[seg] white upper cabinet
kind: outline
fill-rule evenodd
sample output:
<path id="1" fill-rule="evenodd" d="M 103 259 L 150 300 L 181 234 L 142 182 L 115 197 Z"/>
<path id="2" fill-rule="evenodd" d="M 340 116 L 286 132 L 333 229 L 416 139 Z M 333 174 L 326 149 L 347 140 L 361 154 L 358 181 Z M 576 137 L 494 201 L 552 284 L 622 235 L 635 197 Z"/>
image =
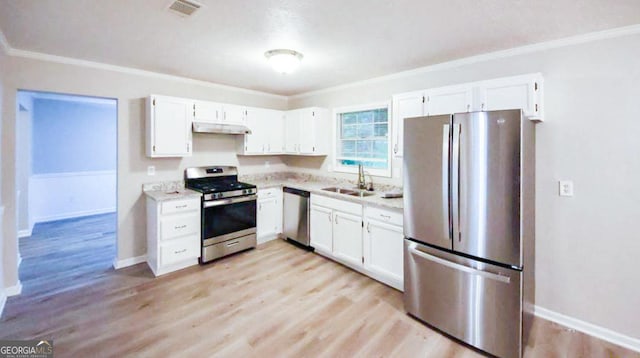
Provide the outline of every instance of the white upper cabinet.
<path id="1" fill-rule="evenodd" d="M 222 123 L 235 124 L 244 124 L 245 122 L 246 111 L 246 107 L 244 106 L 229 104 L 223 104 L 223 110 Z"/>
<path id="2" fill-rule="evenodd" d="M 284 138 L 285 134 L 284 123 L 284 112 L 275 110 L 269 110 L 268 122 L 266 126 L 267 143 L 266 154 L 280 154 L 284 153 L 285 149 L 285 145 Z"/>
<path id="3" fill-rule="evenodd" d="M 153 95 L 147 98 L 146 129 L 146 154 L 150 157 L 178 157 L 191 156 L 192 152 L 192 135 L 191 128 L 193 117 L 193 101 L 186 99 Z"/>
<path id="4" fill-rule="evenodd" d="M 299 110 L 299 149 L 297 153 L 307 155 L 327 155 L 329 150 L 330 134 L 331 123 L 329 121 L 329 115 L 328 110 L 315 107 L 305 108 Z"/>
<path id="5" fill-rule="evenodd" d="M 194 121 L 197 122 L 213 123 L 217 123 L 221 122 L 222 114 L 222 104 L 213 102 L 205 101 L 194 101 Z"/>
<path id="6" fill-rule="evenodd" d="M 238 137 L 238 150 L 239 154 L 246 155 L 281 154 L 284 146 L 283 111 L 260 108 L 248 107 L 245 109 L 246 123 L 252 133 Z"/>
<path id="7" fill-rule="evenodd" d="M 477 83 L 477 101 L 476 110 L 484 110 L 489 111 L 494 110 L 517 109 L 522 109 L 525 116 L 533 120 L 542 120 L 542 76 L 537 75 L 527 75 L 504 78 L 481 82 Z"/>
<path id="8" fill-rule="evenodd" d="M 532 120 L 543 121 L 543 78 L 539 73 L 518 76 L 501 78 L 490 80 L 405 93 L 393 95 L 393 152 L 396 157 L 402 157 L 403 151 L 403 120 L 410 117 L 460 113 L 474 111 L 482 111 L 512 109 L 522 109 L 525 116 Z"/>
<path id="9" fill-rule="evenodd" d="M 425 91 L 419 91 L 395 95 L 393 97 L 393 111 L 394 135 L 393 152 L 396 157 L 401 157 L 403 152 L 403 124 L 404 118 L 416 117 L 425 115 Z"/>
<path id="10" fill-rule="evenodd" d="M 471 111 L 473 96 L 473 87 L 470 85 L 462 85 L 460 86 L 451 86 L 433 89 L 426 91 L 426 96 L 425 115 L 439 115 L 446 114 L 467 112 Z"/>
<path id="11" fill-rule="evenodd" d="M 300 130 L 300 112 L 297 110 L 292 110 L 284 112 L 284 154 L 296 154 L 299 152 Z"/>

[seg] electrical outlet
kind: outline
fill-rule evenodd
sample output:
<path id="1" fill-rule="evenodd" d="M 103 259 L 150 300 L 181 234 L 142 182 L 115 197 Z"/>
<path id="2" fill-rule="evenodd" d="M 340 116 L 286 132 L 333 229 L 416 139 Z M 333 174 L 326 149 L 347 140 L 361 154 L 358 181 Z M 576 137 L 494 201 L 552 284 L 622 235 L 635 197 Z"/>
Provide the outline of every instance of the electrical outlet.
<path id="1" fill-rule="evenodd" d="M 568 197 L 572 197 L 574 194 L 573 182 L 568 180 L 560 180 L 559 183 L 559 196 Z"/>
<path id="2" fill-rule="evenodd" d="M 270 163 L 269 161 L 265 161 L 264 164 L 265 168 L 269 168 L 270 167 Z"/>
<path id="3" fill-rule="evenodd" d="M 147 175 L 150 176 L 154 176 L 155 174 L 155 166 L 148 166 L 147 169 Z"/>

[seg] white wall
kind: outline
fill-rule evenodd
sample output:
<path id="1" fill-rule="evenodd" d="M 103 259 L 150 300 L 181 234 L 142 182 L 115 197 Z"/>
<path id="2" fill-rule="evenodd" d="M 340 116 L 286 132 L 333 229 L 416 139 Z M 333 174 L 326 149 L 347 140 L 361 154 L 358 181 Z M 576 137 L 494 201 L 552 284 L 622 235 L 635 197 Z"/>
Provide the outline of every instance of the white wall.
<path id="1" fill-rule="evenodd" d="M 545 122 L 537 126 L 536 205 L 536 304 L 547 309 L 610 329 L 628 336 L 640 338 L 640 278 L 640 243 L 637 222 L 640 217 L 640 159 L 640 104 L 640 35 L 632 35 L 477 62 L 448 69 L 417 71 L 411 76 L 400 76 L 289 99 L 291 109 L 312 105 L 334 107 L 389 100 L 396 93 L 526 73 L 541 72 L 544 77 Z M 324 173 L 332 158 L 312 160 L 287 160 L 287 164 L 295 166 L 300 170 Z M 574 180 L 575 196 L 571 198 L 557 197 L 559 179 Z M 394 167 L 401 168 L 400 160 L 394 160 Z"/>
<path id="2" fill-rule="evenodd" d="M 283 97 L 184 80 L 178 80 L 165 76 L 153 76 L 141 72 L 127 73 L 97 68 L 57 63 L 11 56 L 7 58 L 7 67 L 4 97 L 4 103 L 15 103 L 17 89 L 84 95 L 118 99 L 118 185 L 117 206 L 118 210 L 117 259 L 122 260 L 146 254 L 146 243 L 145 202 L 142 195 L 142 184 L 146 182 L 181 179 L 185 167 L 208 165 L 239 165 L 242 174 L 265 171 L 264 160 L 270 161 L 270 170 L 285 169 L 284 163 L 278 157 L 254 158 L 243 158 L 236 155 L 235 137 L 230 135 L 194 134 L 193 157 L 147 159 L 144 149 L 144 98 L 152 93 L 278 109 L 287 109 L 287 99 Z M 6 133 L 2 143 L 2 198 L 5 209 L 4 231 L 5 239 L 5 286 L 17 285 L 17 243 L 15 181 L 16 115 L 15 106 L 4 106 L 2 113 L 2 133 Z M 151 177 L 146 174 L 148 165 L 156 166 L 156 175 Z"/>
<path id="3" fill-rule="evenodd" d="M 31 174 L 31 138 L 33 118 L 33 99 L 28 93 L 20 92 L 17 99 L 18 105 L 18 113 L 16 127 L 16 143 L 19 143 L 16 149 L 16 190 L 18 213 L 18 230 L 21 236 L 30 236 L 32 228 L 34 223 L 32 218 L 29 214 L 29 200 L 30 196 L 29 183 L 29 178 Z"/>
<path id="4" fill-rule="evenodd" d="M 30 194 L 29 210 L 35 223 L 92 215 L 114 212 L 116 211 L 116 194 L 115 190 L 117 178 L 116 171 L 88 171 L 84 172 L 40 174 L 33 175 L 29 180 Z"/>

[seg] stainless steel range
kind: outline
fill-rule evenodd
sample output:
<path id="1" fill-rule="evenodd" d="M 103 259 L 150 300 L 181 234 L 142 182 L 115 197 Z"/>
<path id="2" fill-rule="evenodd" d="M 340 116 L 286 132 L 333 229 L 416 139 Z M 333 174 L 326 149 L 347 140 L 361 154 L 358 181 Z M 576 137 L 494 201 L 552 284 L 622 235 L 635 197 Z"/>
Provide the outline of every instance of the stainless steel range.
<path id="1" fill-rule="evenodd" d="M 256 247 L 256 214 L 257 190 L 255 185 L 239 182 L 236 167 L 226 166 L 213 166 L 211 167 L 197 167 L 185 169 L 185 187 L 203 193 L 201 211 L 202 230 L 200 263 L 203 264 L 234 253 Z"/>

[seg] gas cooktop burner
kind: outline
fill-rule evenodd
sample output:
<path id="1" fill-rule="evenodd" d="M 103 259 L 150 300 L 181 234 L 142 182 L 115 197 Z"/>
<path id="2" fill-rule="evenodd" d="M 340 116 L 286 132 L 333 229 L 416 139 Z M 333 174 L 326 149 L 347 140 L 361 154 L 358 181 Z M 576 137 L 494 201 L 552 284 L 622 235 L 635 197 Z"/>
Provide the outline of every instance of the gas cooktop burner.
<path id="1" fill-rule="evenodd" d="M 185 171 L 185 187 L 205 194 L 203 198 L 206 201 L 210 200 L 227 198 L 241 196 L 254 195 L 257 191 L 256 186 L 251 184 L 240 182 L 238 181 L 237 170 L 235 167 L 205 167 L 187 168 Z"/>

